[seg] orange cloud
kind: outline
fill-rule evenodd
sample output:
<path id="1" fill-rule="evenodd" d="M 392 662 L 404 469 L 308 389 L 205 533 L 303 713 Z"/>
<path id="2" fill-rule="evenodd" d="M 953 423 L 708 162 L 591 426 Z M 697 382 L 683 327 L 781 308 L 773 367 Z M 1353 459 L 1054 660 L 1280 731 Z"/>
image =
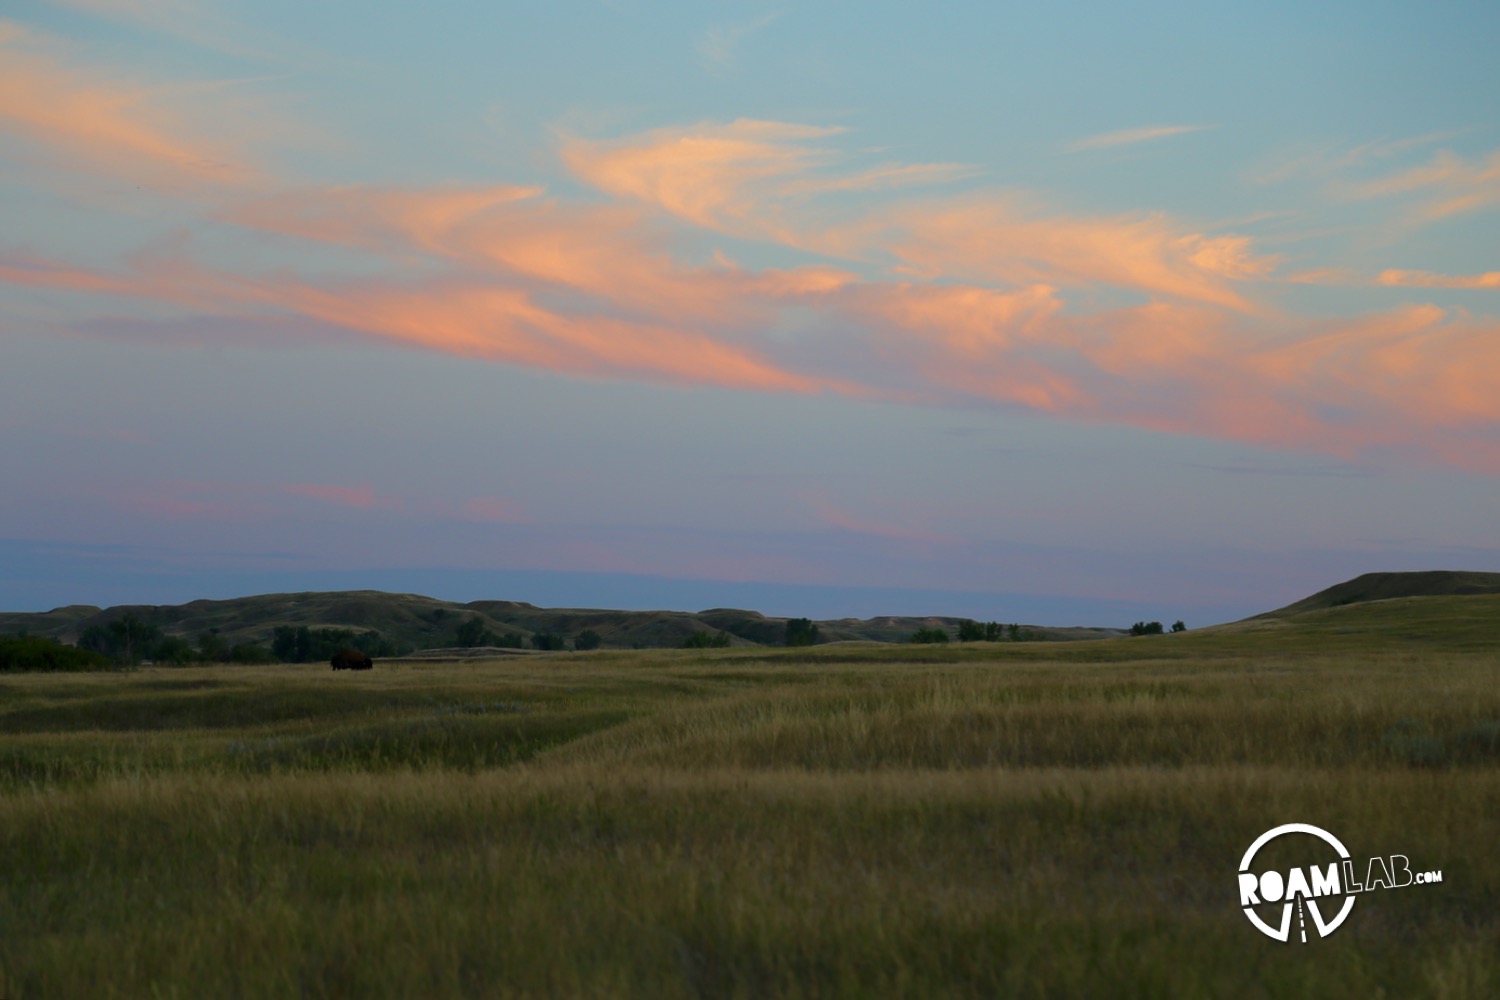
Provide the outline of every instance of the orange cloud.
<path id="1" fill-rule="evenodd" d="M 355 188 L 288 192 L 241 204 L 226 214 L 234 222 L 301 237 L 364 247 L 402 258 L 421 253 L 517 279 L 532 279 L 598 297 L 638 315 L 681 322 L 747 323 L 768 321 L 767 300 L 821 294 L 856 280 L 852 274 L 822 265 L 747 273 L 721 256 L 711 265 L 685 268 L 665 250 L 666 239 L 635 208 L 612 206 L 571 207 L 543 198 L 535 188 L 495 187 L 470 190 L 409 191 Z"/>
<path id="2" fill-rule="evenodd" d="M 1445 275 L 1422 271 L 1410 271 L 1389 269 L 1382 272 L 1377 279 L 1377 283 L 1385 286 L 1408 287 L 1465 289 L 1500 289 L 1500 272 L 1488 272 L 1476 275 Z"/>
<path id="3" fill-rule="evenodd" d="M 813 145 L 838 129 L 742 121 L 652 132 L 603 143 L 565 136 L 561 155 L 575 173 L 612 199 L 608 204 L 568 204 L 536 187 L 494 184 L 420 189 L 359 187 L 216 190 L 216 219 L 295 239 L 367 252 L 399 265 L 399 278 L 328 279 L 289 271 L 254 277 L 201 264 L 182 249 L 137 255 L 116 275 L 18 255 L 0 258 L 0 279 L 16 285 L 148 298 L 218 315 L 300 317 L 388 342 L 569 374 L 785 393 L 831 392 L 891 400 L 1028 407 L 1064 416 L 1353 456 L 1380 447 L 1425 454 L 1459 466 L 1500 472 L 1500 448 L 1486 441 L 1500 420 L 1500 327 L 1421 304 L 1344 322 L 1315 324 L 1270 314 L 1244 290 L 1276 266 L 1243 235 L 1203 233 L 1161 214 L 1091 217 L 1048 213 L 995 191 L 863 209 L 857 197 L 820 205 L 822 194 L 871 191 L 962 177 L 964 167 L 888 164 L 840 173 L 836 153 Z M 193 129 L 128 87 L 124 104 L 108 105 L 102 81 L 26 51 L 20 61 L 0 63 L 0 111 L 41 141 L 97 168 L 177 175 L 183 157 L 206 151 Z M 674 253 L 682 224 L 791 247 L 825 260 L 784 268 L 746 268 L 706 249 L 688 262 Z M 294 484 L 283 492 L 357 508 L 386 503 L 369 488 Z M 1386 271 L 1379 283 L 1428 287 L 1497 287 L 1495 277 Z M 1081 290 L 1120 288 L 1147 300 L 1129 307 L 1088 311 Z M 507 517 L 508 507 L 475 500 L 464 512 L 475 518 Z M 884 264 L 904 278 L 886 282 L 854 273 Z M 63 96 L 50 110 L 30 107 L 47 88 Z M 1433 174 L 1410 190 L 1450 184 Z"/>
<path id="4" fill-rule="evenodd" d="M 1274 259 L 1254 255 L 1247 238 L 1236 236 L 1212 236 L 1180 230 L 1161 215 L 1101 219 L 1036 216 L 1022 211 L 1006 199 L 982 196 L 887 211 L 887 229 L 873 236 L 856 234 L 853 241 L 879 245 L 905 264 L 930 278 L 945 277 L 997 281 L 1014 286 L 1041 283 L 1060 285 L 1105 284 L 1155 295 L 1165 295 L 1248 312 L 1255 307 L 1231 285 L 1233 281 L 1264 277 L 1275 265 Z"/>
<path id="5" fill-rule="evenodd" d="M 1488 207 L 1500 202 L 1500 150 L 1494 151 L 1474 163 L 1447 150 L 1441 150 L 1435 154 L 1430 162 L 1377 180 L 1351 185 L 1347 189 L 1353 196 L 1363 198 L 1386 197 L 1432 189 L 1442 194 L 1422 207 L 1421 216 L 1429 221 Z"/>
<path id="6" fill-rule="evenodd" d="M 409 190 L 355 186 L 290 189 L 236 203 L 223 212 L 223 218 L 236 223 L 310 240 L 405 253 L 415 251 L 452 255 L 464 229 L 481 223 L 492 210 L 541 195 L 542 188 L 497 185 L 475 188 L 448 188 Z"/>
<path id="7" fill-rule="evenodd" d="M 133 289 L 128 281 L 110 276 L 27 255 L 7 255 L 0 258 L 0 281 L 21 286 L 53 288 L 72 291 L 117 294 L 129 294 Z"/>
<path id="8" fill-rule="evenodd" d="M 774 209 L 753 196 L 757 187 L 767 181 L 799 174 L 830 156 L 827 152 L 801 145 L 801 141 L 834 135 L 841 129 L 742 119 L 726 125 L 707 123 L 688 128 L 662 129 L 606 143 L 564 135 L 561 150 L 563 160 L 578 176 L 606 193 L 650 203 L 699 226 L 728 231 L 747 230 L 772 236 L 780 229 L 774 218 Z"/>
<path id="9" fill-rule="evenodd" d="M 0 122 L 63 159 L 66 165 L 157 186 L 242 183 L 254 175 L 232 142 L 208 137 L 208 129 L 167 108 L 162 90 L 123 78 L 112 78 L 96 70 L 79 69 L 56 55 L 56 48 L 16 25 L 7 25 L 0 37 Z"/>
<path id="10" fill-rule="evenodd" d="M 851 260 L 894 260 L 903 272 L 927 278 L 998 281 L 1008 284 L 1108 284 L 1152 295 L 1169 295 L 1249 312 L 1253 306 L 1231 283 L 1265 277 L 1277 262 L 1254 252 L 1246 236 L 1197 234 L 1158 214 L 1119 218 L 1050 217 L 1021 209 L 1014 198 L 990 192 L 935 202 L 910 203 L 828 223 L 808 218 L 801 199 L 811 193 L 863 189 L 915 180 L 929 182 L 963 175 L 955 165 L 888 165 L 847 176 L 812 173 L 835 159 L 832 151 L 808 147 L 805 140 L 829 136 L 837 130 L 780 123 L 739 121 L 726 126 L 705 124 L 686 129 L 659 130 L 604 143 L 570 138 L 563 143 L 563 159 L 578 176 L 606 193 L 653 205 L 698 226 Z"/>
<path id="11" fill-rule="evenodd" d="M 814 393 L 829 391 L 862 393 L 858 386 L 841 379 L 805 375 L 784 369 L 752 350 L 722 342 L 710 336 L 660 324 L 628 321 L 597 313 L 573 315 L 545 308 L 524 290 L 481 284 L 469 285 L 450 282 L 400 288 L 388 282 L 370 282 L 323 288 L 289 282 L 257 284 L 254 295 L 265 303 L 355 331 L 447 353 L 542 368 L 575 375 L 653 380 L 686 385 L 707 385 L 775 392 Z"/>

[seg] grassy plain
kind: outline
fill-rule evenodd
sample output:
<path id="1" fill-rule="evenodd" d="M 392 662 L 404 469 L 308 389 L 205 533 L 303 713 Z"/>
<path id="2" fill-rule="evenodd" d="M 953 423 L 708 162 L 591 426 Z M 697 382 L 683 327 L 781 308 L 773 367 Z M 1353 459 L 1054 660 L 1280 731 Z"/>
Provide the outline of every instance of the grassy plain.
<path id="1" fill-rule="evenodd" d="M 0 996 L 1083 996 L 1498 996 L 1500 981 L 1500 595 L 1389 600 L 1176 635 L 1074 643 L 904 647 L 862 643 L 786 649 L 565 653 L 480 663 L 383 663 L 365 674 L 302 666 L 145 669 L 128 673 L 0 676 Z M 1306 945 L 1272 943 L 1239 912 L 1235 878 L 1240 856 L 1259 833 L 1286 822 L 1310 822 L 1341 836 L 1356 858 L 1401 853 L 1445 881 L 1362 896 L 1343 929 Z"/>

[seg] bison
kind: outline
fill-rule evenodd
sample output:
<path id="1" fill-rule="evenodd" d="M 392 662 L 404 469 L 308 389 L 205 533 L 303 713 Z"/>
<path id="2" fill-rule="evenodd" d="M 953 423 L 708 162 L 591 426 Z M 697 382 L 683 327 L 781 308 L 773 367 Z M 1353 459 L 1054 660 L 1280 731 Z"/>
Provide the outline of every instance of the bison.
<path id="1" fill-rule="evenodd" d="M 335 653 L 331 659 L 332 670 L 350 669 L 355 670 L 364 670 L 371 669 L 373 665 L 371 658 L 364 653 L 351 649 L 344 649 Z"/>

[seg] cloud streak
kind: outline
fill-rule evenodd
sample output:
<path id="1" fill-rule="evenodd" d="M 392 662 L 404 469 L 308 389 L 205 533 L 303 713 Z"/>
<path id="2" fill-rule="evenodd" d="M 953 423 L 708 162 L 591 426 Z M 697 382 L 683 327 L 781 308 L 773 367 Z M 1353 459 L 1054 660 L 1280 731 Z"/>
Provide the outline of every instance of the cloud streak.
<path id="1" fill-rule="evenodd" d="M 1177 135 L 1206 130 L 1213 126 L 1189 125 L 1175 125 L 1171 126 L 1153 126 L 1122 130 L 1099 134 L 1077 141 L 1068 146 L 1069 151 L 1083 151 L 1118 147 L 1154 141 Z"/>
<path id="2" fill-rule="evenodd" d="M 168 102 L 169 88 L 78 64 L 80 60 L 69 58 L 64 46 L 15 25 L 0 21 L 0 123 L 47 155 L 48 162 L 145 186 L 173 191 L 250 184 L 260 173 L 241 151 L 245 140 L 232 134 L 234 125 L 211 127 L 207 118 L 191 116 Z"/>
<path id="3" fill-rule="evenodd" d="M 779 12 L 773 12 L 747 22 L 718 25 L 708 28 L 694 47 L 704 67 L 716 76 L 726 76 L 736 63 L 738 49 L 746 39 L 763 29 L 779 18 Z"/>
<path id="4" fill-rule="evenodd" d="M 1360 199 L 1385 198 L 1408 195 L 1428 195 L 1427 199 L 1416 211 L 1421 221 L 1434 221 L 1457 215 L 1488 209 L 1500 204 L 1500 150 L 1492 151 L 1482 157 L 1467 159 L 1447 150 L 1439 150 L 1428 163 L 1396 172 L 1385 177 L 1345 185 L 1343 189 L 1349 196 Z"/>
<path id="5" fill-rule="evenodd" d="M 1455 289 L 1500 289 L 1500 271 L 1471 275 L 1446 275 L 1423 271 L 1414 271 L 1389 269 L 1380 273 L 1377 279 L 1377 284 L 1393 287 L 1442 288 Z"/>

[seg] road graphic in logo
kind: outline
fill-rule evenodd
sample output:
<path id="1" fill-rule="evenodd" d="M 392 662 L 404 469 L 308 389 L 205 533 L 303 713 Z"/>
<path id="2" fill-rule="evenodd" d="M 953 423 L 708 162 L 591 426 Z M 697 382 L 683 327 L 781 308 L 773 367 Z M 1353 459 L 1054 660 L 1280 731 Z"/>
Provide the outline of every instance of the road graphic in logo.
<path id="1" fill-rule="evenodd" d="M 1408 856 L 1397 854 L 1373 857 L 1360 869 L 1344 844 L 1331 833 L 1311 824 L 1291 823 L 1268 830 L 1253 842 L 1242 857 L 1237 878 L 1240 904 L 1247 918 L 1262 933 L 1278 942 L 1288 942 L 1295 932 L 1300 942 L 1307 944 L 1309 921 L 1317 939 L 1327 937 L 1347 921 L 1358 896 L 1380 888 L 1391 889 L 1442 882 L 1442 871 L 1412 872 Z M 1268 870 L 1255 873 L 1255 856 L 1267 845 L 1282 836 L 1306 834 L 1324 842 L 1318 861 L 1282 871 Z M 1269 912 L 1273 914 L 1271 924 L 1263 916 Z M 1362 872 L 1363 882 L 1355 880 Z"/>

